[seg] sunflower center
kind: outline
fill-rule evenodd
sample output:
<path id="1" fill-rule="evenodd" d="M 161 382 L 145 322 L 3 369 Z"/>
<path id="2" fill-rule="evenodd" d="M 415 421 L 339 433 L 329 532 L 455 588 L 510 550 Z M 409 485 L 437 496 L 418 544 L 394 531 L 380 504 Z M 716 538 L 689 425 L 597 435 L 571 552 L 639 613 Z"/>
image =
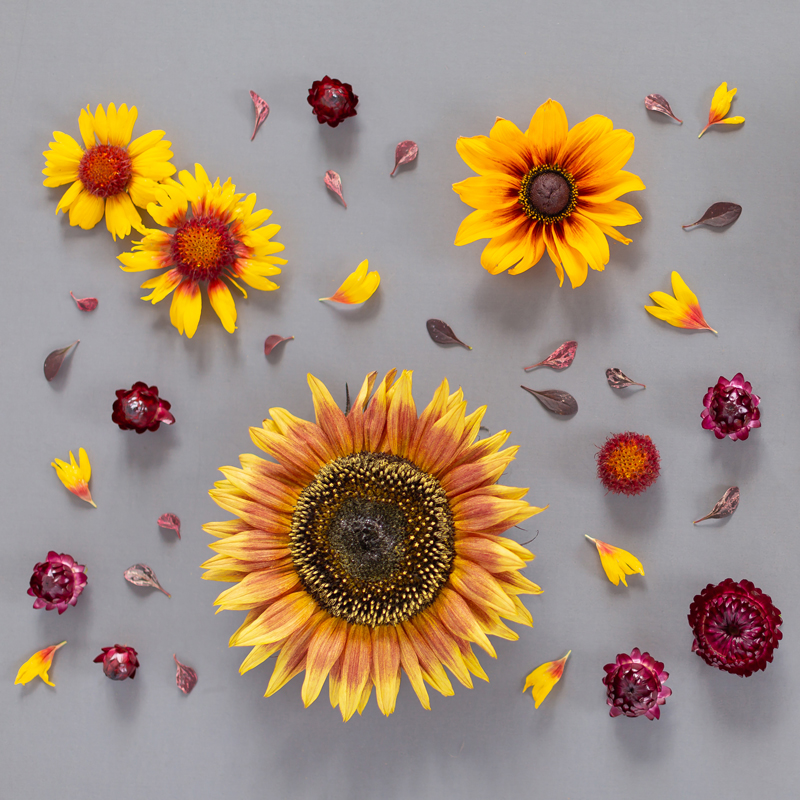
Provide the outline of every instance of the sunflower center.
<path id="1" fill-rule="evenodd" d="M 235 250 L 236 242 L 230 233 L 227 225 L 211 215 L 203 215 L 184 222 L 177 228 L 172 238 L 171 253 L 175 268 L 183 276 L 193 281 L 210 280 L 219 277 L 226 268 L 233 264 L 236 258 Z"/>
<path id="2" fill-rule="evenodd" d="M 97 197 L 106 198 L 120 193 L 126 189 L 132 174 L 132 162 L 128 153 L 124 148 L 113 145 L 101 144 L 90 147 L 82 156 L 78 169 L 78 176 L 87 191 Z"/>
<path id="3" fill-rule="evenodd" d="M 420 613 L 433 602 L 449 578 L 455 553 L 453 519 L 445 491 L 437 479 L 403 458 L 387 454 L 363 452 L 339 458 L 326 465 L 300 495 L 293 517 L 291 535 L 293 562 L 305 588 L 322 608 L 352 624 L 375 626 L 405 622 Z"/>
<path id="4" fill-rule="evenodd" d="M 563 220 L 571 214 L 577 203 L 577 187 L 570 173 L 555 165 L 541 165 L 531 170 L 523 179 L 520 185 L 519 200 L 525 212 L 529 218 L 548 224 Z"/>

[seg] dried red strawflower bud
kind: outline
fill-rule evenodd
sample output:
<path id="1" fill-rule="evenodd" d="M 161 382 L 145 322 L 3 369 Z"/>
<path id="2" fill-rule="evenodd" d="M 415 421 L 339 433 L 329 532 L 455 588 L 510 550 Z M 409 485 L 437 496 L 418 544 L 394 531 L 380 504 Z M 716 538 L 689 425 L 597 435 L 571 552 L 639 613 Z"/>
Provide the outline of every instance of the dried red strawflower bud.
<path id="1" fill-rule="evenodd" d="M 30 582 L 30 587 L 26 592 L 31 596 L 36 598 L 32 608 L 58 609 L 58 613 L 62 614 L 69 605 L 75 605 L 87 582 L 84 565 L 77 564 L 69 554 L 58 554 L 54 551 L 49 551 L 45 562 L 36 563 Z"/>
<path id="2" fill-rule="evenodd" d="M 94 659 L 93 663 L 102 662 L 104 674 L 112 680 L 123 680 L 127 678 L 133 679 L 139 664 L 137 651 L 131 647 L 116 644 L 112 647 L 103 647 L 101 653 Z"/>
<path id="3" fill-rule="evenodd" d="M 637 495 L 644 491 L 656 481 L 660 471 L 660 455 L 649 436 L 631 432 L 626 432 L 610 436 L 597 454 L 598 476 L 607 490 L 618 494 Z"/>
<path id="4" fill-rule="evenodd" d="M 335 127 L 347 118 L 357 115 L 356 107 L 359 97 L 353 93 L 351 85 L 326 76 L 320 81 L 314 81 L 308 95 L 307 99 L 320 124 L 327 123 L 330 127 Z"/>
<path id="5" fill-rule="evenodd" d="M 695 636 L 692 649 L 710 665 L 731 673 L 746 677 L 759 670 L 764 670 L 768 662 L 773 662 L 773 653 L 782 637 L 780 627 L 782 623 L 781 612 L 772 603 L 771 598 L 747 580 L 736 582 L 729 578 L 716 585 L 709 584 L 692 602 L 688 619 Z"/>
<path id="6" fill-rule="evenodd" d="M 112 420 L 123 430 L 134 430 L 140 435 L 147 430 L 156 431 L 162 422 L 167 425 L 172 425 L 175 421 L 174 417 L 169 411 L 171 404 L 158 396 L 158 386 L 149 387 L 143 382 L 136 382 L 129 391 L 122 389 L 116 391 L 117 400 L 113 403 L 112 414 Z"/>
<path id="7" fill-rule="evenodd" d="M 648 652 L 642 653 L 638 648 L 634 648 L 630 655 L 619 654 L 614 663 L 603 666 L 606 674 L 602 681 L 607 686 L 607 704 L 611 707 L 609 716 L 616 717 L 622 715 L 633 717 L 645 716 L 651 720 L 660 718 L 660 707 L 672 693 L 671 689 L 664 684 L 670 675 L 663 669 L 664 663 L 655 661 Z"/>
<path id="8" fill-rule="evenodd" d="M 753 393 L 751 383 L 744 380 L 742 373 L 738 373 L 729 381 L 721 376 L 717 384 L 709 388 L 703 402 L 705 407 L 701 413 L 703 429 L 712 430 L 719 440 L 727 436 L 733 440 L 745 440 L 749 437 L 750 429 L 761 427 L 759 404 L 761 398 Z"/>

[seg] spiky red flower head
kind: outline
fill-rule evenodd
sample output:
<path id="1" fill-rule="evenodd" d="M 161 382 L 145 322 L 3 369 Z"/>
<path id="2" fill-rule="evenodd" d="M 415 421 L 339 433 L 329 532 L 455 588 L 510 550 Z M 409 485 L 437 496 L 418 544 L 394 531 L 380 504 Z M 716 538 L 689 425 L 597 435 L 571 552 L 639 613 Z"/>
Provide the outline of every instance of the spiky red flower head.
<path id="1" fill-rule="evenodd" d="M 655 661 L 648 652 L 642 653 L 638 648 L 634 648 L 630 655 L 618 654 L 615 662 L 604 666 L 606 674 L 603 681 L 607 688 L 607 704 L 611 707 L 609 716 L 616 717 L 622 715 L 633 717 L 645 716 L 651 720 L 660 718 L 660 705 L 664 704 L 673 691 L 664 684 L 670 675 L 664 671 L 664 663 Z"/>
<path id="2" fill-rule="evenodd" d="M 751 383 L 744 380 L 742 373 L 738 373 L 729 381 L 721 376 L 717 384 L 709 388 L 703 402 L 705 407 L 701 413 L 703 429 L 712 430 L 719 440 L 727 436 L 733 440 L 745 440 L 749 437 L 750 429 L 761 427 L 759 404 L 761 398 L 753 393 Z"/>
<path id="3" fill-rule="evenodd" d="M 716 585 L 709 584 L 692 602 L 688 619 L 695 636 L 692 649 L 709 664 L 725 671 L 745 677 L 749 676 L 755 671 L 764 670 L 768 662 L 773 661 L 773 653 L 782 637 L 780 627 L 782 623 L 781 612 L 772 603 L 771 598 L 747 580 L 736 582 L 729 578 Z"/>
<path id="4" fill-rule="evenodd" d="M 347 118 L 357 115 L 356 107 L 359 97 L 353 93 L 351 85 L 332 78 L 326 75 L 321 81 L 314 81 L 308 95 L 307 99 L 320 124 L 327 123 L 330 127 L 335 127 Z"/>
<path id="5" fill-rule="evenodd" d="M 58 554 L 54 551 L 49 551 L 45 562 L 36 563 L 27 593 L 36 599 L 33 605 L 35 609 L 44 608 L 49 611 L 57 607 L 59 615 L 63 613 L 69 605 L 75 605 L 87 582 L 84 565 L 77 564 L 69 554 Z"/>
<path id="6" fill-rule="evenodd" d="M 143 382 L 136 382 L 130 390 L 116 390 L 117 399 L 112 406 L 112 420 L 123 430 L 135 430 L 137 434 L 141 434 L 148 430 L 153 431 L 157 430 L 162 422 L 167 425 L 175 423 L 175 418 L 169 411 L 171 404 L 158 396 L 158 386 L 149 387 Z"/>
<path id="7" fill-rule="evenodd" d="M 644 491 L 655 482 L 660 472 L 660 455 L 649 436 L 631 432 L 625 432 L 610 436 L 597 454 L 598 476 L 607 490 L 618 494 L 637 495 Z"/>
<path id="8" fill-rule="evenodd" d="M 132 647 L 116 644 L 112 647 L 103 647 L 101 653 L 92 662 L 97 663 L 102 662 L 104 674 L 112 680 L 122 680 L 135 677 L 136 669 L 140 666 L 137 651 Z"/>

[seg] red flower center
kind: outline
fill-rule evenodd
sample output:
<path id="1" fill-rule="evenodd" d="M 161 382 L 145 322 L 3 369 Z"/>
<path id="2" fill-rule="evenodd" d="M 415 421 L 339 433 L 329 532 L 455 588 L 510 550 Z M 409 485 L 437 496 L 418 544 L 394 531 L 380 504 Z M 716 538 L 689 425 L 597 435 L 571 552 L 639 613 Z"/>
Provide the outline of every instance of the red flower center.
<path id="1" fill-rule="evenodd" d="M 83 155 L 78 170 L 79 178 L 88 192 L 97 197 L 106 198 L 120 193 L 126 189 L 132 174 L 132 161 L 127 151 L 120 146 L 99 144 L 91 147 Z"/>
<path id="2" fill-rule="evenodd" d="M 172 239 L 171 253 L 175 267 L 183 276 L 193 281 L 210 280 L 219 277 L 226 268 L 233 264 L 236 258 L 235 249 L 236 243 L 227 226 L 218 219 L 209 215 L 204 215 L 185 222 L 176 229 Z"/>

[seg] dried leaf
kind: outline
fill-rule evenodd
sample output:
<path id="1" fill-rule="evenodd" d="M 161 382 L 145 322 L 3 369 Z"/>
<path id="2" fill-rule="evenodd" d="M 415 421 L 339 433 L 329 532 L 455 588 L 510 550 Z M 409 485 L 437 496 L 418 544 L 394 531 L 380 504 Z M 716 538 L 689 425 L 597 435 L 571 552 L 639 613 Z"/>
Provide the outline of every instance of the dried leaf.
<path id="1" fill-rule="evenodd" d="M 157 523 L 159 527 L 170 530 L 174 530 L 179 540 L 181 537 L 180 533 L 181 527 L 180 519 L 177 515 L 170 513 L 164 513 L 158 518 Z"/>
<path id="2" fill-rule="evenodd" d="M 702 224 L 713 227 L 724 227 L 733 224 L 739 217 L 742 211 L 742 207 L 736 203 L 722 202 L 712 204 L 699 220 L 689 225 L 682 226 L 683 230 L 688 230 Z"/>
<path id="3" fill-rule="evenodd" d="M 418 146 L 414 141 L 406 140 L 401 142 L 396 146 L 395 157 L 395 165 L 393 170 L 389 175 L 394 177 L 398 166 L 412 162 L 418 157 Z"/>
<path id="4" fill-rule="evenodd" d="M 535 396 L 547 410 L 555 414 L 565 416 L 571 416 L 577 413 L 578 409 L 578 404 L 574 397 L 568 393 L 560 390 L 554 390 L 536 391 L 524 386 L 520 386 L 526 391 Z"/>
<path id="5" fill-rule="evenodd" d="M 256 134 L 259 129 L 268 116 L 270 110 L 268 105 L 258 94 L 251 90 L 250 93 L 251 98 L 254 104 L 256 116 L 253 133 L 250 140 L 253 141 Z"/>
<path id="6" fill-rule="evenodd" d="M 734 486 L 727 489 L 722 498 L 716 504 L 710 513 L 693 522 L 695 524 L 708 519 L 717 519 L 724 518 L 733 514 L 738 508 L 740 497 L 740 492 L 738 486 Z"/>
<path id="7" fill-rule="evenodd" d="M 80 310 L 86 312 L 96 310 L 99 301 L 95 298 L 91 297 L 83 298 L 77 298 L 70 290 L 70 294 Z"/>
<path id="8" fill-rule="evenodd" d="M 264 345 L 264 352 L 266 356 L 270 355 L 276 346 L 284 342 L 295 339 L 293 336 L 288 337 L 284 337 L 274 334 L 266 338 Z"/>
<path id="9" fill-rule="evenodd" d="M 153 570 L 147 564 L 138 563 L 128 568 L 124 573 L 125 579 L 136 586 L 156 588 L 162 592 L 168 597 L 172 597 L 160 584 Z"/>
<path id="10" fill-rule="evenodd" d="M 473 348 L 457 338 L 451 327 L 446 323 L 438 319 L 428 319 L 426 325 L 429 335 L 434 342 L 441 344 L 458 344 L 470 350 Z"/>
<path id="11" fill-rule="evenodd" d="M 324 182 L 327 188 L 337 195 L 341 200 L 345 208 L 347 208 L 347 204 L 343 197 L 341 179 L 338 173 L 332 170 L 328 170 L 325 174 L 324 178 Z"/>
<path id="12" fill-rule="evenodd" d="M 679 119 L 674 115 L 668 102 L 661 94 L 651 94 L 645 97 L 644 103 L 647 110 L 653 111 L 661 113 L 682 124 L 682 120 Z"/>
<path id="13" fill-rule="evenodd" d="M 563 370 L 570 366 L 574 360 L 578 343 L 575 341 L 567 341 L 562 344 L 550 355 L 542 361 L 532 365 L 522 368 L 527 372 L 532 370 L 540 366 L 546 366 L 556 370 Z"/>
<path id="14" fill-rule="evenodd" d="M 643 388 L 647 388 L 644 384 L 633 381 L 629 378 L 618 368 L 610 368 L 606 370 L 607 381 L 612 389 L 622 389 L 631 386 L 640 386 Z"/>
<path id="15" fill-rule="evenodd" d="M 44 374 L 47 381 L 52 381 L 58 373 L 66 356 L 72 348 L 76 346 L 80 340 L 76 341 L 64 348 L 53 351 L 46 358 L 44 364 Z"/>
<path id="16" fill-rule="evenodd" d="M 173 657 L 177 667 L 176 680 L 177 687 L 185 694 L 189 694 L 197 683 L 198 677 L 195 670 L 180 662 L 174 653 Z"/>

